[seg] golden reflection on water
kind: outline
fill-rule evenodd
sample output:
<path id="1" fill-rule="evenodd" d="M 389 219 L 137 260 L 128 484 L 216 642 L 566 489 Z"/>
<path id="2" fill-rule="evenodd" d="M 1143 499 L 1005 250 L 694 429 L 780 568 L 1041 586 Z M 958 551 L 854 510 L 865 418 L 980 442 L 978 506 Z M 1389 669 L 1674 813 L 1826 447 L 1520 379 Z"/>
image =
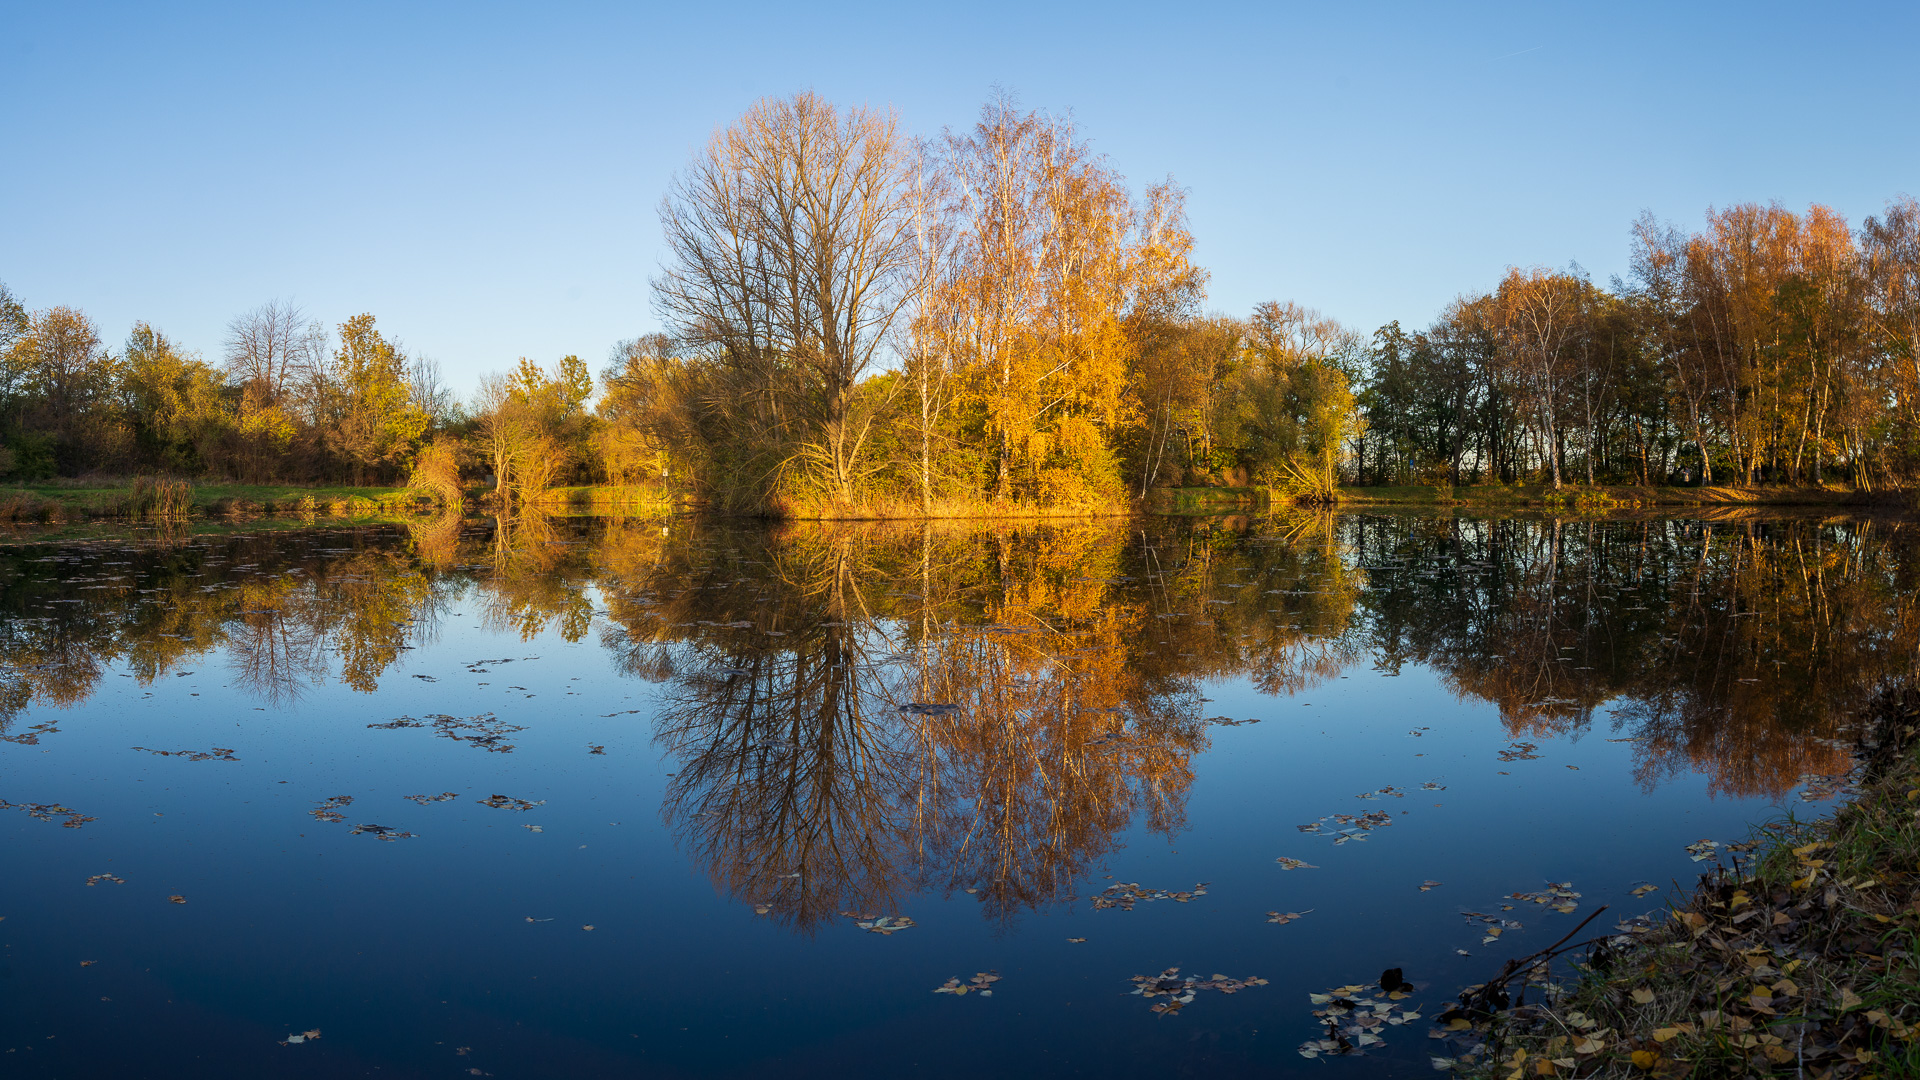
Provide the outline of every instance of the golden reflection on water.
<path id="1" fill-rule="evenodd" d="M 1066 897 L 1134 823 L 1170 837 L 1183 827 L 1194 755 L 1209 747 L 1205 680 L 1242 678 L 1277 701 L 1359 667 L 1431 666 L 1457 696 L 1492 703 L 1514 739 L 1584 734 L 1605 704 L 1620 735 L 1634 737 L 1638 780 L 1649 787 L 1685 768 L 1705 774 L 1713 792 L 1779 797 L 1803 774 L 1839 771 L 1845 725 L 1878 684 L 1910 674 L 1917 654 L 1912 525 L 1886 521 L 1580 521 L 1309 515 L 1258 523 L 1110 522 L 986 528 L 878 524 L 760 528 L 677 520 L 559 519 L 531 513 L 478 523 L 442 518 L 394 528 L 0 549 L 0 739 L 32 743 L 48 731 L 13 728 L 26 710 L 83 703 L 116 665 L 144 686 L 200 664 L 224 663 L 231 682 L 270 707 L 287 708 L 327 678 L 370 694 L 458 607 L 494 634 L 597 642 L 619 674 L 659 685 L 651 732 L 675 764 L 662 815 L 720 889 L 803 931 L 845 914 L 888 913 L 893 898 L 912 890 L 971 891 L 1000 920 Z"/>

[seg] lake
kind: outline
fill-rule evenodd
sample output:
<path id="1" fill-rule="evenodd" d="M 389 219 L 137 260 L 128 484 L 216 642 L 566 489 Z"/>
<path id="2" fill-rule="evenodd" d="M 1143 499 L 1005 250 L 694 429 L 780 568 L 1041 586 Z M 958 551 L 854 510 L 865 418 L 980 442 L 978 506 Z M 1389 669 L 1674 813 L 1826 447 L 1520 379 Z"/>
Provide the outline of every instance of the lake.
<path id="1" fill-rule="evenodd" d="M 202 533 L 126 532 L 0 546 L 1 1073 L 19 1077 L 533 1077 L 1433 1075 L 1431 1021 L 1461 988 L 1554 941 L 1607 904 L 1587 933 L 1628 932 L 1774 815 L 1826 813 L 1844 794 L 1856 711 L 1882 681 L 1912 671 L 1920 642 L 1914 526 L 1870 517 L 1569 520 L 1384 513 L 1220 520 L 1166 518 L 1024 525 L 792 525 L 533 517 L 350 527 L 260 521 Z M 1372 1002 L 1331 1039 L 1312 996 L 1339 988 Z M 1390 999 L 1377 982 L 1395 967 L 1408 986 Z"/>

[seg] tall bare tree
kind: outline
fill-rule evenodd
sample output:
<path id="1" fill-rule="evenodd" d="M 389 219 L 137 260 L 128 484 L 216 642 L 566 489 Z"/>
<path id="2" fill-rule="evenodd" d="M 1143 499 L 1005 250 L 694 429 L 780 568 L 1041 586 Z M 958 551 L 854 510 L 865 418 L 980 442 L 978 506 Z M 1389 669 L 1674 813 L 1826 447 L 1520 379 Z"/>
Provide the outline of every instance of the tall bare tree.
<path id="1" fill-rule="evenodd" d="M 856 384 L 882 363 L 892 328 L 914 295 L 917 257 L 915 155 L 894 114 L 859 107 L 842 110 L 811 93 L 759 101 L 731 126 L 718 132 L 676 179 L 660 210 L 669 262 L 652 283 L 657 304 L 677 339 L 706 351 L 729 375 L 731 403 L 742 412 L 742 427 L 773 444 L 775 471 L 798 465 L 834 499 L 852 502 L 877 411 L 856 398 Z"/>
<path id="2" fill-rule="evenodd" d="M 306 380 L 326 357 L 325 333 L 316 320 L 310 319 L 301 307 L 289 300 L 272 299 L 236 317 L 229 322 L 223 348 L 224 359 L 232 381 L 257 395 L 261 406 L 277 404 L 293 386 Z"/>

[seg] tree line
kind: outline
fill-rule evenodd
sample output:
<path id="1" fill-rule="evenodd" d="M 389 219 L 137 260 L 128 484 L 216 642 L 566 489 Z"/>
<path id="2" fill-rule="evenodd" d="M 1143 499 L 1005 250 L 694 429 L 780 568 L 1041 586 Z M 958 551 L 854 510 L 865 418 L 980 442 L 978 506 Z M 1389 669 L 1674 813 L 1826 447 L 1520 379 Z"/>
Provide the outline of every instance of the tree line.
<path id="1" fill-rule="evenodd" d="M 490 477 L 513 499 L 569 484 L 659 485 L 694 492 L 719 508 L 739 512 L 949 514 L 1001 508 L 1121 509 L 1168 485 L 1254 485 L 1294 499 L 1329 499 L 1341 483 L 1848 483 L 1865 488 L 1908 485 L 1920 463 L 1920 203 L 1903 196 L 1856 230 L 1830 208 L 1742 205 L 1711 211 L 1697 233 L 1644 217 L 1633 225 L 1631 274 L 1601 287 L 1580 269 L 1512 268 L 1492 290 L 1462 294 L 1423 331 L 1391 323 L 1369 335 L 1293 302 L 1264 302 L 1244 317 L 1209 312 L 1182 189 L 1170 179 L 1135 190 L 1068 119 L 993 97 L 970 128 L 913 138 L 894 114 L 801 95 L 760 101 L 692 156 L 659 206 L 666 257 L 650 288 L 662 331 L 618 343 L 599 377 L 576 355 L 488 376 L 465 402 L 449 391 L 436 364 L 383 337 L 369 314 L 328 329 L 288 302 L 272 301 L 232 321 L 218 362 L 207 362 L 142 322 L 115 353 L 85 314 L 64 306 L 30 311 L 0 287 L 0 476 L 159 471 L 252 481 L 412 482 L 456 499 L 462 487 Z"/>
<path id="2" fill-rule="evenodd" d="M 1581 270 L 1511 269 L 1493 290 L 1460 296 L 1425 331 L 1406 333 L 1396 321 L 1375 333 L 1360 400 L 1368 430 L 1351 445 L 1353 476 L 1376 482 L 1514 480 L 1642 484 L 1670 482 L 1819 484 L 1837 479 L 1864 488 L 1909 485 L 1920 462 L 1920 205 L 1903 196 L 1853 231 L 1841 215 L 1821 205 L 1798 214 L 1779 205 L 1742 204 L 1707 212 L 1704 229 L 1690 233 L 1645 214 L 1633 224 L 1630 278 L 1599 288 Z"/>

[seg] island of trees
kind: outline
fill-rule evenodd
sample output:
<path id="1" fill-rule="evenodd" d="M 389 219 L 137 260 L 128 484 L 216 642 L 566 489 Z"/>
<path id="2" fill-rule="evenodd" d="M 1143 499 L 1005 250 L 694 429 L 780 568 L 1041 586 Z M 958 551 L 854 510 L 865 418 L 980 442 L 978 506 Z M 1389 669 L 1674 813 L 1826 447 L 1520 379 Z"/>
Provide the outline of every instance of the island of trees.
<path id="1" fill-rule="evenodd" d="M 893 114 L 802 95 L 759 102 L 691 157 L 659 207 L 666 252 L 651 293 L 663 331 L 619 343 L 598 375 L 578 356 L 521 361 L 461 400 L 433 360 L 411 354 L 364 313 L 329 329 L 289 302 L 272 301 L 236 317 L 212 362 L 142 321 L 116 351 L 85 313 L 63 305 L 31 310 L 0 285 L 0 477 L 13 484 L 56 477 L 160 475 L 257 483 L 409 485 L 453 502 L 483 483 L 505 502 L 540 501 L 556 488 L 598 484 L 694 499 L 728 512 L 827 517 L 1126 512 L 1169 486 L 1259 487 L 1275 497 L 1324 502 L 1351 484 L 1720 484 L 1905 489 L 1920 469 L 1920 203 L 1903 195 L 1855 228 L 1830 208 L 1745 204 L 1709 210 L 1696 232 L 1643 216 L 1631 225 L 1631 275 L 1598 285 L 1581 268 L 1511 268 L 1487 289 L 1462 294 L 1422 330 L 1391 323 L 1368 334 L 1292 302 L 1264 302 L 1243 317 L 1210 312 L 1180 187 L 1169 180 L 1134 189 L 1067 118 L 990 99 L 972 128 L 916 139 Z"/>

